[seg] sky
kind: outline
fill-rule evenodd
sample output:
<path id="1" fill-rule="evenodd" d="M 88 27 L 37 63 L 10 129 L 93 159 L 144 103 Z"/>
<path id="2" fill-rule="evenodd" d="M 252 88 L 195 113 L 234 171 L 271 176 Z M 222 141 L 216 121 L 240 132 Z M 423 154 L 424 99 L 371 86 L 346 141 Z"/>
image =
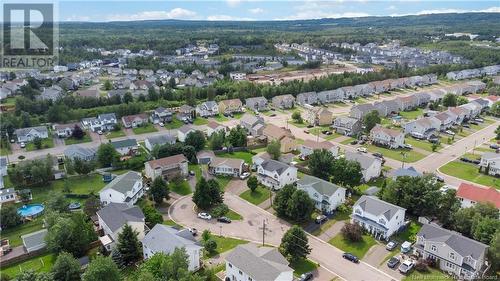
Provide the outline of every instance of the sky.
<path id="1" fill-rule="evenodd" d="M 58 5 L 60 21 L 91 21 L 95 22 L 118 21 L 153 20 L 169 19 L 190 20 L 287 20 L 374 16 L 395 16 L 445 13 L 484 12 L 493 12 L 500 13 L 500 0 L 488 1 L 473 1 L 453 0 L 439 1 L 417 0 L 381 1 L 359 0 L 314 0 L 290 1 L 228 0 L 210 1 L 206 0 L 170 1 L 123 1 L 111 1 L 99 0 L 83 1 L 61 0 Z"/>

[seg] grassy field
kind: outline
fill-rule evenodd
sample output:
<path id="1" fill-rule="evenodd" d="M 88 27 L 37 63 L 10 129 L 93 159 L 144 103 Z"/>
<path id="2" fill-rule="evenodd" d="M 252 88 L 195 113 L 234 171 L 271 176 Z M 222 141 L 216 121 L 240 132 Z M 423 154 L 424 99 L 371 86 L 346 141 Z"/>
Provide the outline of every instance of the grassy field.
<path id="1" fill-rule="evenodd" d="M 189 164 L 188 168 L 190 171 L 194 171 L 195 173 L 196 179 L 199 180 L 202 176 L 201 166 L 199 165 L 193 164 Z"/>
<path id="2" fill-rule="evenodd" d="M 403 111 L 399 112 L 399 115 L 408 120 L 413 120 L 418 118 L 419 117 L 423 116 L 423 110 L 422 108 L 418 108 L 418 109 L 411 111 Z"/>
<path id="3" fill-rule="evenodd" d="M 419 222 L 411 221 L 409 225 L 405 230 L 405 231 L 399 233 L 393 237 L 395 241 L 396 240 L 401 243 L 406 242 L 404 241 L 415 242 L 416 236 L 416 235 L 420 230 L 422 226 Z"/>
<path id="4" fill-rule="evenodd" d="M 27 222 L 15 227 L 2 230 L 2 239 L 9 239 L 10 245 L 13 247 L 20 246 L 23 244 L 20 236 L 40 230 L 43 228 L 43 219 L 39 217 L 33 221 Z"/>
<path id="5" fill-rule="evenodd" d="M 422 154 L 415 151 L 404 149 L 390 149 L 373 145 L 366 146 L 368 150 L 369 151 L 373 153 L 376 152 L 382 153 L 384 157 L 386 157 L 394 159 L 399 161 L 403 161 L 403 158 L 405 162 L 410 163 L 415 162 L 425 157 L 426 156 Z M 406 153 L 406 157 L 404 157 L 403 156 L 402 152 Z"/>
<path id="6" fill-rule="evenodd" d="M 227 251 L 231 250 L 237 246 L 242 244 L 246 244 L 250 242 L 244 240 L 227 237 L 215 235 L 212 235 L 212 239 L 214 239 L 215 240 L 217 244 L 217 248 L 215 252 L 211 254 L 206 253 L 206 257 L 211 258 Z"/>
<path id="7" fill-rule="evenodd" d="M 363 240 L 359 242 L 351 242 L 344 238 L 342 234 L 338 234 L 332 238 L 328 243 L 342 250 L 342 251 L 352 253 L 360 259 L 362 259 L 369 249 L 376 244 L 376 240 L 372 237 L 368 235 L 363 235 Z"/>
<path id="8" fill-rule="evenodd" d="M 168 184 L 171 191 L 176 193 L 180 195 L 187 195 L 192 193 L 191 187 L 189 185 L 188 181 L 184 180 L 179 184 L 173 183 Z"/>
<path id="9" fill-rule="evenodd" d="M 65 145 L 79 144 L 82 143 L 90 142 L 93 140 L 87 132 L 83 137 L 82 139 L 77 139 L 72 137 L 64 139 Z"/>
<path id="10" fill-rule="evenodd" d="M 224 122 L 229 120 L 228 118 L 221 114 L 218 115 L 213 118 L 218 122 Z"/>
<path id="11" fill-rule="evenodd" d="M 237 151 L 239 152 L 225 153 L 219 154 L 216 156 L 220 157 L 233 158 L 237 159 L 241 159 L 245 161 L 245 162 L 249 164 L 252 163 L 252 157 L 254 156 L 252 153 L 244 151 Z"/>
<path id="12" fill-rule="evenodd" d="M 6 268 L 4 268 L 0 271 L 2 276 L 6 275 L 12 278 L 19 274 L 21 270 L 32 269 L 38 272 L 46 272 L 50 271 L 56 258 L 54 254 L 47 253 L 40 256 L 34 257 L 25 261 L 20 263 L 14 264 Z"/>
<path id="13" fill-rule="evenodd" d="M 204 118 L 197 118 L 193 121 L 193 125 L 204 125 L 208 124 L 208 119 Z"/>
<path id="14" fill-rule="evenodd" d="M 232 178 L 230 177 L 217 176 L 216 178 L 215 176 L 215 180 L 219 183 L 220 188 L 223 190 L 225 190 L 225 188 L 229 182 Z"/>
<path id="15" fill-rule="evenodd" d="M 179 120 L 175 117 L 174 117 L 170 123 L 165 123 L 164 126 L 167 129 L 176 129 L 181 127 L 185 124 Z"/>
<path id="16" fill-rule="evenodd" d="M 293 270 L 294 268 L 294 274 L 295 276 L 299 276 L 302 274 L 313 271 L 318 268 L 318 264 L 315 263 L 310 260 L 306 259 L 301 259 L 301 260 L 291 263 L 290 266 Z"/>
<path id="17" fill-rule="evenodd" d="M 412 145 L 414 147 L 422 149 L 429 152 L 432 152 L 432 143 L 429 142 L 425 140 L 417 140 L 413 138 L 409 137 L 408 137 L 406 138 L 405 139 L 405 143 L 408 144 Z M 439 144 L 436 150 L 437 151 L 438 151 L 442 148 L 441 144 Z"/>
<path id="18" fill-rule="evenodd" d="M 429 268 L 429 272 L 421 272 L 414 270 L 409 274 L 405 276 L 402 280 L 404 281 L 421 280 L 443 281 L 448 280 L 446 281 L 453 280 L 454 279 L 442 272 L 437 269 Z"/>
<path id="19" fill-rule="evenodd" d="M 288 123 L 293 125 L 299 128 L 305 128 L 307 125 L 305 121 L 301 123 L 299 123 L 292 119 L 290 119 Z"/>
<path id="20" fill-rule="evenodd" d="M 255 205 L 259 205 L 270 197 L 270 191 L 266 188 L 260 186 L 253 192 L 249 189 L 245 191 L 241 194 L 240 195 L 241 198 Z"/>
<path id="21" fill-rule="evenodd" d="M 121 129 L 117 131 L 112 131 L 106 134 L 106 138 L 110 139 L 114 138 L 121 137 L 125 136 L 125 132 Z"/>
<path id="22" fill-rule="evenodd" d="M 143 134 L 147 133 L 156 132 L 158 131 L 154 125 L 149 123 L 144 126 L 137 127 L 132 129 L 132 130 L 134 133 L 135 134 Z"/>
<path id="23" fill-rule="evenodd" d="M 500 180 L 496 179 L 495 177 L 483 174 L 478 172 L 478 166 L 470 163 L 467 163 L 457 160 L 448 163 L 445 165 L 439 168 L 440 171 L 448 175 L 453 176 L 458 178 L 476 183 L 487 186 L 492 186 L 500 190 Z"/>
<path id="24" fill-rule="evenodd" d="M 182 226 L 178 225 L 178 224 L 171 220 L 164 220 L 162 224 L 169 226 L 177 227 L 178 228 L 182 228 Z"/>
<path id="25" fill-rule="evenodd" d="M 54 142 L 52 138 L 48 138 L 46 139 L 42 139 L 42 144 L 41 149 L 52 148 L 54 147 Z M 32 151 L 37 150 L 33 142 L 30 142 L 26 144 L 26 150 L 28 151 Z"/>

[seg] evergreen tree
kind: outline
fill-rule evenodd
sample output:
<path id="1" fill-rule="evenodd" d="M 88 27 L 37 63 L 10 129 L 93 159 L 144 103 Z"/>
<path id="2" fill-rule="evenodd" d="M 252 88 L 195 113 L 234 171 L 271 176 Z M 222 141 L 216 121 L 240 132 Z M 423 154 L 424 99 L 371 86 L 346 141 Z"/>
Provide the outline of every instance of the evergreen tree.
<path id="1" fill-rule="evenodd" d="M 164 199 L 168 200 L 169 198 L 169 191 L 167 183 L 166 183 L 160 175 L 153 180 L 150 191 L 154 201 L 158 204 L 158 205 L 162 203 Z"/>
<path id="2" fill-rule="evenodd" d="M 130 225 L 126 224 L 121 231 L 118 236 L 117 250 L 121 255 L 123 262 L 127 265 L 132 263 L 136 261 L 141 257 L 142 253 L 141 247 L 138 238 L 138 234 Z"/>

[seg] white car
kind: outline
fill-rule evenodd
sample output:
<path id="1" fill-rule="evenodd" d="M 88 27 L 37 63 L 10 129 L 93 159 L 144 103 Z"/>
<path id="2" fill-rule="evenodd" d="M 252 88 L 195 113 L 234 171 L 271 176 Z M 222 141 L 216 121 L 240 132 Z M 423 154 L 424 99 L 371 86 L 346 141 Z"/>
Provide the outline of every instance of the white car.
<path id="1" fill-rule="evenodd" d="M 249 172 L 245 172 L 241 174 L 240 177 L 241 180 L 244 180 L 250 176 L 250 173 Z"/>
<path id="2" fill-rule="evenodd" d="M 212 218 L 210 214 L 202 212 L 200 214 L 199 212 L 197 216 L 199 216 L 197 217 L 205 220 L 211 220 L 211 218 Z"/>
<path id="3" fill-rule="evenodd" d="M 410 144 L 403 144 L 403 147 L 407 149 L 411 149 L 409 150 L 413 149 L 413 146 Z"/>
<path id="4" fill-rule="evenodd" d="M 415 264 L 413 260 L 409 259 L 407 259 L 400 265 L 398 269 L 401 273 L 405 274 L 409 272 L 414 266 Z"/>
<path id="5" fill-rule="evenodd" d="M 97 132 L 100 136 L 101 134 L 102 136 L 103 132 L 102 130 L 98 130 Z"/>
<path id="6" fill-rule="evenodd" d="M 21 142 L 20 145 L 21 148 L 25 148 L 26 146 L 27 145 L 23 142 Z"/>
<path id="7" fill-rule="evenodd" d="M 164 123 L 162 122 L 160 122 L 159 125 L 160 127 L 164 127 Z"/>
<path id="8" fill-rule="evenodd" d="M 356 149 L 358 152 L 367 153 L 367 149 L 364 147 L 359 147 Z"/>
<path id="9" fill-rule="evenodd" d="M 445 133 L 449 135 L 453 136 L 456 134 L 454 132 L 450 130 L 446 130 Z"/>

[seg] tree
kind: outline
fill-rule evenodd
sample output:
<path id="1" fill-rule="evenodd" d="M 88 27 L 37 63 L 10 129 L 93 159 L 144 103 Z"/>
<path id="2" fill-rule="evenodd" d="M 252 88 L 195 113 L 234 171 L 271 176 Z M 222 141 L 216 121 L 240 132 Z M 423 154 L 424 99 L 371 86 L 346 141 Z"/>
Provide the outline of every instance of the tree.
<path id="1" fill-rule="evenodd" d="M 221 217 L 225 215 L 229 212 L 230 209 L 229 208 L 226 204 L 222 203 L 212 208 L 211 213 L 214 217 Z"/>
<path id="2" fill-rule="evenodd" d="M 124 95 L 123 97 L 123 101 L 125 104 L 129 104 L 129 103 L 133 102 L 133 97 L 131 93 L 127 91 Z"/>
<path id="3" fill-rule="evenodd" d="M 288 208 L 289 200 L 292 196 L 295 191 L 296 191 L 296 187 L 292 185 L 286 185 L 278 191 L 275 197 L 273 204 L 273 206 L 276 212 L 279 217 L 286 217 L 288 214 Z"/>
<path id="4" fill-rule="evenodd" d="M 369 133 L 373 127 L 377 126 L 376 125 L 381 123 L 381 119 L 378 112 L 379 111 L 373 110 L 372 111 L 366 114 L 363 118 L 363 124 L 365 127 L 365 132 Z"/>
<path id="5" fill-rule="evenodd" d="M 198 151 L 202 150 L 205 146 L 206 142 L 205 136 L 202 131 L 197 130 L 193 132 L 190 132 L 186 137 L 185 141 L 185 145 L 189 145 L 194 147 L 196 151 Z"/>
<path id="6" fill-rule="evenodd" d="M 81 128 L 81 127 L 76 124 L 75 125 L 73 129 L 72 136 L 72 137 L 79 140 L 83 139 L 84 135 L 85 137 L 85 133 Z"/>
<path id="7" fill-rule="evenodd" d="M 489 112 L 494 116 L 500 116 L 500 102 L 496 102 L 490 107 Z"/>
<path id="8" fill-rule="evenodd" d="M 48 250 L 57 253 L 63 252 L 64 251 L 72 254 L 77 257 L 78 257 L 84 254 L 89 244 L 97 238 L 91 222 L 87 221 L 85 215 L 81 213 L 74 213 L 70 215 L 62 215 L 57 212 L 53 212 L 51 216 L 46 215 L 46 219 L 48 226 L 48 232 L 46 238 L 47 246 Z"/>
<path id="9" fill-rule="evenodd" d="M 93 194 L 89 194 L 91 195 L 85 200 L 83 210 L 85 214 L 89 217 L 91 217 L 95 215 L 96 214 L 100 207 L 100 201 L 98 197 Z"/>
<path id="10" fill-rule="evenodd" d="M 462 104 L 467 104 L 469 102 L 467 98 L 463 96 L 458 96 L 457 99 L 457 106 L 464 105 Z"/>
<path id="11" fill-rule="evenodd" d="M 486 218 L 479 217 L 475 217 L 476 222 L 474 224 L 473 236 L 474 240 L 476 240 L 486 244 L 489 244 L 493 238 L 496 232 L 500 230 L 500 220 L 497 218 L 484 217 Z"/>
<path id="12" fill-rule="evenodd" d="M 102 167 L 109 167 L 119 159 L 119 155 L 115 148 L 110 144 L 109 143 L 107 144 L 101 144 L 98 149 L 97 152 L 97 160 Z"/>
<path id="13" fill-rule="evenodd" d="M 214 254 L 217 248 L 217 242 L 213 239 L 209 239 L 204 243 L 204 247 L 210 254 Z"/>
<path id="14" fill-rule="evenodd" d="M 435 152 L 439 146 L 439 143 L 435 142 L 433 142 L 431 146 L 432 153 L 433 152 Z"/>
<path id="15" fill-rule="evenodd" d="M 294 113 L 293 111 L 292 118 L 295 122 L 299 124 L 303 123 L 303 119 L 300 112 L 299 111 L 295 111 Z"/>
<path id="16" fill-rule="evenodd" d="M 139 259 L 142 255 L 142 250 L 140 243 L 138 239 L 138 234 L 129 224 L 125 224 L 121 232 L 119 233 L 118 238 L 117 249 L 121 256 L 124 264 L 127 265 L 131 264 Z"/>
<path id="17" fill-rule="evenodd" d="M 197 182 L 195 191 L 192 199 L 198 208 L 203 210 L 207 210 L 214 206 L 219 205 L 217 204 L 223 203 L 222 191 L 220 189 L 218 182 L 212 179 L 207 181 L 203 177 Z"/>
<path id="18" fill-rule="evenodd" d="M 104 90 L 109 91 L 110 89 L 111 91 L 113 87 L 110 81 L 111 80 L 105 80 L 104 85 Z"/>
<path id="19" fill-rule="evenodd" d="M 52 267 L 52 271 L 53 277 L 55 281 L 75 281 L 80 280 L 80 264 L 77 259 L 76 259 L 70 254 L 65 252 L 61 252 L 57 257 L 56 261 Z"/>
<path id="20" fill-rule="evenodd" d="M 332 178 L 332 182 L 344 186 L 351 187 L 351 188 L 360 184 L 363 177 L 362 172 L 361 166 L 358 162 L 354 161 L 347 160 L 344 158 L 340 158 L 334 160 L 331 166 L 330 170 Z"/>
<path id="21" fill-rule="evenodd" d="M 273 140 L 269 143 L 268 144 L 266 150 L 269 154 L 273 160 L 278 160 L 281 155 L 281 145 L 279 141 L 277 140 Z"/>
<path id="22" fill-rule="evenodd" d="M 346 222 L 342 228 L 341 227 L 341 232 L 344 238 L 345 238 L 352 242 L 358 242 L 363 240 L 362 233 L 363 235 L 363 230 L 361 226 L 355 223 Z"/>
<path id="23" fill-rule="evenodd" d="M 149 273 L 148 276 L 152 275 L 154 278 L 154 280 L 170 280 L 191 281 L 190 276 L 198 276 L 188 272 L 188 265 L 189 267 L 188 256 L 184 248 L 177 248 L 170 254 L 156 253 L 141 264 L 139 270 L 142 273 Z M 141 278 L 136 280 L 142 280 Z M 199 279 L 193 279 L 197 281 Z"/>
<path id="24" fill-rule="evenodd" d="M 225 143 L 225 132 L 223 131 L 217 131 L 219 132 L 214 132 L 210 137 L 209 142 L 209 146 L 211 150 L 221 150 Z"/>
<path id="25" fill-rule="evenodd" d="M 457 96 L 451 93 L 446 93 L 442 100 L 442 102 L 443 106 L 448 107 L 453 107 L 457 106 Z"/>
<path id="26" fill-rule="evenodd" d="M 258 180 L 256 176 L 250 176 L 247 181 L 247 186 L 253 193 L 257 189 L 259 182 L 258 184 Z"/>
<path id="27" fill-rule="evenodd" d="M 495 138 L 496 140 L 500 140 L 500 125 L 496 128 L 495 132 L 496 136 Z"/>
<path id="28" fill-rule="evenodd" d="M 29 268 L 22 271 L 16 276 L 16 280 L 19 281 L 50 281 L 54 280 L 54 279 L 51 273 L 43 272 L 37 272 L 32 269 Z M 3 278 L 5 274 L 2 274 L 2 278 Z"/>
<path id="29" fill-rule="evenodd" d="M 0 210 L 0 224 L 2 229 L 5 229 L 13 227 L 18 225 L 22 223 L 22 220 L 20 215 L 18 214 L 17 209 L 14 205 L 4 204 Z"/>
<path id="30" fill-rule="evenodd" d="M 144 204 L 141 208 L 145 216 L 145 220 L 147 225 L 150 229 L 154 227 L 157 224 L 159 224 L 163 222 L 163 217 L 161 213 L 155 208 L 152 206 L 148 204 Z"/>
<path id="31" fill-rule="evenodd" d="M 162 203 L 164 199 L 168 200 L 169 198 L 169 191 L 167 183 L 164 180 L 160 175 L 153 180 L 151 187 L 151 191 L 150 191 L 154 201 L 158 205 Z"/>
<path id="32" fill-rule="evenodd" d="M 319 150 L 314 150 L 312 154 L 309 157 L 308 166 L 310 171 L 313 176 L 326 180 L 328 180 L 331 174 L 330 170 L 333 165 L 334 159 L 335 161 L 333 154 L 329 151 L 325 149 Z"/>
<path id="33" fill-rule="evenodd" d="M 36 149 L 38 149 L 38 150 L 42 148 L 42 140 L 41 138 L 37 136 L 37 138 L 36 136 L 33 140 L 33 143 Z"/>
<path id="34" fill-rule="evenodd" d="M 304 231 L 298 225 L 294 225 L 285 233 L 281 240 L 281 243 L 279 249 L 280 253 L 290 262 L 294 262 L 301 259 L 305 259 L 311 250 L 308 244 L 308 238 Z"/>
<path id="35" fill-rule="evenodd" d="M 311 219 L 311 216 L 314 210 L 314 204 L 306 192 L 302 190 L 296 190 L 292 195 L 288 202 L 287 216 L 298 222 L 305 222 Z"/>
<path id="36" fill-rule="evenodd" d="M 68 206 L 68 202 L 65 196 L 61 193 L 56 193 L 49 197 L 46 205 L 48 209 L 62 213 L 69 211 Z"/>
<path id="37" fill-rule="evenodd" d="M 246 147 L 247 143 L 247 134 L 246 129 L 242 127 L 238 125 L 230 130 L 227 138 L 231 146 L 236 147 Z"/>
<path id="38" fill-rule="evenodd" d="M 148 90 L 148 100 L 151 101 L 157 101 L 159 97 L 159 96 L 154 87 L 150 87 Z"/>
<path id="39" fill-rule="evenodd" d="M 488 251 L 488 255 L 492 265 L 494 265 L 494 268 L 492 268 L 493 271 L 497 271 L 500 266 L 500 231 L 497 231 L 493 236 L 490 243 L 490 247 Z"/>
<path id="40" fill-rule="evenodd" d="M 455 213 L 453 217 L 453 223 L 455 230 L 463 234 L 464 235 L 472 238 L 477 237 L 486 240 L 485 237 L 489 237 L 491 239 L 492 234 L 491 230 L 490 219 L 498 219 L 498 211 L 493 204 L 489 203 L 478 203 L 473 206 L 468 208 L 462 208 Z M 487 220 L 484 223 L 483 220 Z M 498 226 L 494 226 L 498 228 Z M 477 229 L 479 226 L 479 230 Z"/>
<path id="41" fill-rule="evenodd" d="M 438 201 L 438 210 L 436 215 L 438 219 L 445 227 L 450 227 L 453 223 L 453 215 L 459 210 L 461 205 L 460 202 L 456 196 L 456 190 L 450 189 L 441 195 Z"/>
<path id="42" fill-rule="evenodd" d="M 86 161 L 82 159 L 77 157 L 78 158 L 74 158 L 70 163 L 72 164 L 74 171 L 75 172 L 81 175 L 87 175 L 91 172 L 96 168 L 96 164 L 95 161 Z"/>
<path id="43" fill-rule="evenodd" d="M 121 280 L 121 275 L 119 270 L 117 266 L 110 257 L 106 257 L 98 255 L 90 262 L 85 272 L 82 276 L 82 281 L 117 281 Z"/>

